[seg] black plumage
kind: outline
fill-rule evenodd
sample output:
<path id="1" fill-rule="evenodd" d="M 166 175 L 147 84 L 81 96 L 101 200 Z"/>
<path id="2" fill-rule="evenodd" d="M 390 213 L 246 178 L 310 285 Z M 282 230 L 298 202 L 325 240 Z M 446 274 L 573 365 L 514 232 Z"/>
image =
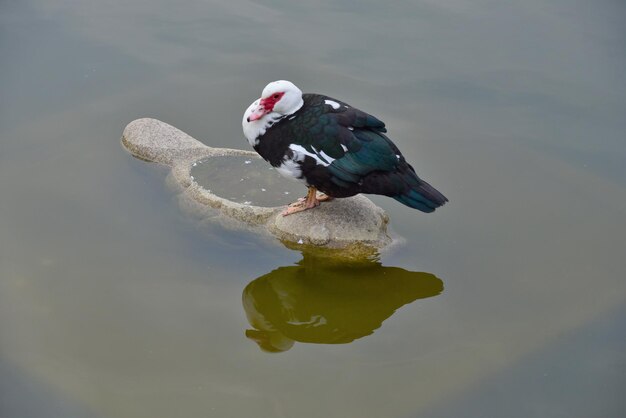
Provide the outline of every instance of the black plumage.
<path id="1" fill-rule="evenodd" d="M 304 103 L 295 113 L 283 116 L 270 125 L 263 134 L 258 137 L 254 149 L 274 167 L 279 167 L 289 161 L 299 165 L 299 176 L 307 185 L 312 186 L 332 197 L 347 197 L 362 193 L 377 194 L 391 197 L 406 205 L 424 212 L 431 212 L 448 201 L 446 197 L 429 184 L 417 176 L 412 166 L 408 164 L 396 145 L 385 135 L 385 124 L 375 117 L 333 98 L 316 94 L 303 94 L 302 98 Z"/>

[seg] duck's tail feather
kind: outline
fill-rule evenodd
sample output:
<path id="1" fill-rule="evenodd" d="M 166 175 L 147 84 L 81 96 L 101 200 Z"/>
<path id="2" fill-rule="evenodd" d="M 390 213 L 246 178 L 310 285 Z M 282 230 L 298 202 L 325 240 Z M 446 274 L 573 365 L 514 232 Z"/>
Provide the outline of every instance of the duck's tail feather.
<path id="1" fill-rule="evenodd" d="M 418 178 L 411 180 L 408 189 L 399 194 L 390 197 L 408 206 L 427 213 L 433 212 L 437 208 L 445 204 L 448 200 L 445 196 L 428 183 Z"/>

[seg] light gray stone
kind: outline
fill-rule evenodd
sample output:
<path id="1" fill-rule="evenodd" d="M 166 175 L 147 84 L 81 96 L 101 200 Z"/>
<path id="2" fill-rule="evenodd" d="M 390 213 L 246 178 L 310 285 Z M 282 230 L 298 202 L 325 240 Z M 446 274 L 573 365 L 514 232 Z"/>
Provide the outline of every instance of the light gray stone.
<path id="1" fill-rule="evenodd" d="M 268 225 L 270 231 L 281 238 L 294 242 L 302 241 L 307 244 L 322 245 L 337 248 L 342 248 L 357 242 L 373 246 L 378 246 L 386 240 L 386 227 L 388 219 L 384 211 L 375 205 L 368 199 L 360 194 L 351 198 L 337 199 L 330 202 L 323 203 L 317 208 L 285 217 L 281 215 L 273 217 Z"/>
<path id="2" fill-rule="evenodd" d="M 387 233 L 388 218 L 384 211 L 364 196 L 358 195 L 354 197 L 323 202 L 319 207 L 285 217 L 280 214 L 285 207 L 263 207 L 241 204 L 216 195 L 197 184 L 191 176 L 190 171 L 193 164 L 201 160 L 206 164 L 210 164 L 211 159 L 232 155 L 248 156 L 252 158 L 258 158 L 257 153 L 250 151 L 209 147 L 174 127 L 156 119 L 144 118 L 133 121 L 125 128 L 122 138 L 122 144 L 131 154 L 143 160 L 156 162 L 172 167 L 169 181 L 179 187 L 184 197 L 205 207 L 218 211 L 222 216 L 250 226 L 252 230 L 270 232 L 291 248 L 314 247 L 329 249 L 331 254 L 350 256 L 369 254 L 391 243 L 391 239 Z M 303 188 L 303 194 L 307 191 Z"/>
<path id="3" fill-rule="evenodd" d="M 330 232 L 325 225 L 314 225 L 309 228 L 308 235 L 310 242 L 315 245 L 327 245 L 330 241 Z"/>

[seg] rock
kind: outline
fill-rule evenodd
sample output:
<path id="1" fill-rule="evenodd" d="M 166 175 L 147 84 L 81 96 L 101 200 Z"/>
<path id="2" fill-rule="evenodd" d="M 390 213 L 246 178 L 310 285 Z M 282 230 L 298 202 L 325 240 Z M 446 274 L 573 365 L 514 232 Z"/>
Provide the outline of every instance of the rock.
<path id="1" fill-rule="evenodd" d="M 325 225 L 313 225 L 309 230 L 308 236 L 311 243 L 315 245 L 324 245 L 330 243 L 330 232 Z"/>
<path id="2" fill-rule="evenodd" d="M 163 122 L 154 119 L 145 118 L 138 119 L 128 124 L 123 133 L 122 142 L 128 151 L 139 158 L 168 165 L 172 165 L 176 159 L 192 158 L 198 154 L 206 150 L 206 146 L 200 142 L 183 132 Z"/>
<path id="3" fill-rule="evenodd" d="M 211 164 L 211 159 L 234 155 L 258 158 L 257 153 L 250 151 L 209 147 L 174 127 L 156 119 L 144 118 L 133 121 L 125 128 L 122 138 L 122 144 L 130 153 L 142 160 L 157 162 L 171 167 L 171 179 L 180 189 L 185 198 L 218 211 L 225 217 L 255 227 L 250 229 L 266 231 L 273 234 L 290 248 L 308 246 L 333 250 L 342 249 L 341 254 L 336 251 L 324 251 L 328 255 L 342 255 L 371 254 L 373 250 L 379 250 L 392 242 L 387 233 L 388 218 L 384 211 L 363 195 L 324 202 L 317 208 L 283 217 L 281 213 L 284 207 L 264 207 L 241 204 L 216 195 L 209 190 L 197 184 L 191 176 L 190 172 L 193 165 L 201 160 L 203 164 Z"/>
<path id="4" fill-rule="evenodd" d="M 336 248 L 342 248 L 357 242 L 377 247 L 386 240 L 386 226 L 388 219 L 384 211 L 361 194 L 350 198 L 336 199 L 330 202 L 323 203 L 317 208 L 287 216 L 278 215 L 273 217 L 268 224 L 270 231 L 282 238 L 296 243 L 302 238 L 303 243 Z"/>

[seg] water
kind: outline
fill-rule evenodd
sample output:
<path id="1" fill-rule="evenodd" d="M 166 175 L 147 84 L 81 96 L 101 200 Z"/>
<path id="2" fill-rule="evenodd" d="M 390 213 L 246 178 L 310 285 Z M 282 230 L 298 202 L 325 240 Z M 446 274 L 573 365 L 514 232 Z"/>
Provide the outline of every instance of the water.
<path id="1" fill-rule="evenodd" d="M 185 1 L 25 1 L 0 4 L 0 417 L 419 417 L 613 417 L 625 415 L 626 287 L 624 281 L 626 238 L 625 56 L 624 5 L 615 1 L 497 2 L 443 1 L 274 3 Z M 448 206 L 426 216 L 385 197 L 372 197 L 391 217 L 391 228 L 407 243 L 362 266 L 348 268 L 286 248 L 273 240 L 189 218 L 165 183 L 166 169 L 131 158 L 118 144 L 123 126 L 143 115 L 162 119 L 212 146 L 250 148 L 240 129 L 241 114 L 269 80 L 289 78 L 305 91 L 329 94 L 372 113 L 388 123 L 390 135 L 419 174 L 450 198 Z M 253 332 L 270 329 L 284 351 L 270 354 L 260 349 Z"/>
<path id="2" fill-rule="evenodd" d="M 288 179 L 281 175 L 268 163 L 260 158 L 252 158 L 245 156 L 227 156 L 198 161 L 191 169 L 190 173 L 196 183 L 216 195 L 237 203 L 265 207 L 272 207 L 290 204 L 306 194 L 307 189 L 302 183 Z"/>
<path id="3" fill-rule="evenodd" d="M 431 274 L 407 271 L 400 268 L 386 267 L 375 261 L 362 261 L 328 260 L 312 254 L 303 253 L 303 258 L 297 265 L 281 267 L 250 282 L 243 291 L 243 304 L 251 329 L 246 330 L 246 337 L 257 343 L 263 351 L 280 352 L 290 350 L 296 342 L 326 344 L 345 344 L 372 334 L 388 318 L 399 308 L 418 299 L 432 297 L 441 293 L 443 289 L 442 281 Z"/>

